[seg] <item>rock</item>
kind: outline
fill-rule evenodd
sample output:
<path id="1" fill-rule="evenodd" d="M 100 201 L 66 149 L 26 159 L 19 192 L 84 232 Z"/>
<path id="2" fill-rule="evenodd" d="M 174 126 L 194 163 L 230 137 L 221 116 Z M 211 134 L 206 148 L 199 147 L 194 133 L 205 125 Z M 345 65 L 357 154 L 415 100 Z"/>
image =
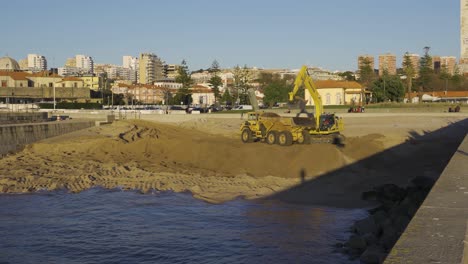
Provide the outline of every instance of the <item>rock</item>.
<path id="1" fill-rule="evenodd" d="M 362 236 L 362 237 L 365 241 L 368 248 L 370 245 L 374 245 L 378 243 L 378 241 L 377 236 L 371 233 L 368 233 Z"/>
<path id="2" fill-rule="evenodd" d="M 390 250 L 397 241 L 399 237 L 398 230 L 397 230 L 392 226 L 386 226 L 383 230 L 382 236 L 381 237 L 379 241 L 380 245 L 382 245 L 386 250 Z"/>
<path id="3" fill-rule="evenodd" d="M 383 262 L 386 255 L 384 249 L 376 245 L 372 245 L 366 249 L 360 257 L 360 261 L 363 263 L 368 264 L 379 264 Z"/>
<path id="4" fill-rule="evenodd" d="M 373 219 L 377 226 L 381 226 L 381 225 L 385 220 L 389 218 L 388 214 L 383 210 L 378 210 L 380 211 L 377 211 L 372 215 Z"/>
<path id="5" fill-rule="evenodd" d="M 377 187 L 376 190 L 379 194 L 379 198 L 383 200 L 399 201 L 403 199 L 406 195 L 406 190 L 397 186 L 398 185 L 392 184 L 384 184 L 384 185 Z"/>
<path id="6" fill-rule="evenodd" d="M 363 252 L 366 248 L 366 241 L 361 237 L 357 235 L 352 235 L 346 245 L 351 251 L 355 251 L 359 253 L 359 254 Z"/>
<path id="7" fill-rule="evenodd" d="M 353 230 L 358 234 L 362 236 L 368 233 L 373 233 L 371 234 L 377 235 L 378 231 L 377 225 L 375 223 L 372 217 L 371 216 L 364 219 L 356 221 L 353 227 Z"/>

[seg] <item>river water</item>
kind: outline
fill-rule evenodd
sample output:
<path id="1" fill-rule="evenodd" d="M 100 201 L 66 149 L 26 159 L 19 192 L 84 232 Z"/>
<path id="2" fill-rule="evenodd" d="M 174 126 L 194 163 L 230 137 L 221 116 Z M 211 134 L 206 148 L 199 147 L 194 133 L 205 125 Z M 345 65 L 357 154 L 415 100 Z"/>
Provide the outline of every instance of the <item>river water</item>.
<path id="1" fill-rule="evenodd" d="M 0 263 L 220 263 L 355 263 L 346 256 L 334 252 L 334 245 L 338 242 L 343 242 L 350 235 L 348 231 L 353 222 L 366 216 L 365 210 L 330 208 L 287 204 L 271 201 L 261 202 L 255 201 L 237 200 L 218 205 L 210 204 L 193 198 L 188 194 L 165 192 L 149 194 L 141 194 L 134 192 L 95 188 L 76 194 L 70 194 L 63 191 L 15 195 L 0 195 Z"/>

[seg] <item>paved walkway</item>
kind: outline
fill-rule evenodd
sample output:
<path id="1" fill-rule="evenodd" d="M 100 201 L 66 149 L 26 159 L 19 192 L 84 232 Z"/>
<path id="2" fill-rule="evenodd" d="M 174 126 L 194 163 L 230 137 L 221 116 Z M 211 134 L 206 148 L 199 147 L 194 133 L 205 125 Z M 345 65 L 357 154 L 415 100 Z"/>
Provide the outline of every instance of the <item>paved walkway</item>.
<path id="1" fill-rule="evenodd" d="M 468 264 L 468 232 L 467 228 L 468 214 L 468 135 L 464 140 L 441 175 L 439 179 L 399 240 L 387 258 L 385 263 L 460 263 Z"/>

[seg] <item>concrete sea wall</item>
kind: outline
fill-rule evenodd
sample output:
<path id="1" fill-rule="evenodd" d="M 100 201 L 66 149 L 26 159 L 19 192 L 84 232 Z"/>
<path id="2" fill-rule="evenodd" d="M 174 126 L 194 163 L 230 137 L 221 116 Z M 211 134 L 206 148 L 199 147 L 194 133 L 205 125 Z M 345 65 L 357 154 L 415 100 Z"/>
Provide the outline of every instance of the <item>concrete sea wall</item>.
<path id="1" fill-rule="evenodd" d="M 5 125 L 0 126 L 0 156 L 8 154 L 10 152 L 14 152 L 20 149 L 25 145 L 44 139 L 64 134 L 83 129 L 95 126 L 95 122 L 91 121 L 64 121 L 62 122 L 51 122 L 45 123 Z"/>
<path id="2" fill-rule="evenodd" d="M 30 112 L 32 113 L 26 112 L 0 112 L 0 124 L 26 123 L 35 122 L 43 122 L 47 121 L 48 117 L 48 113 L 46 112 Z"/>

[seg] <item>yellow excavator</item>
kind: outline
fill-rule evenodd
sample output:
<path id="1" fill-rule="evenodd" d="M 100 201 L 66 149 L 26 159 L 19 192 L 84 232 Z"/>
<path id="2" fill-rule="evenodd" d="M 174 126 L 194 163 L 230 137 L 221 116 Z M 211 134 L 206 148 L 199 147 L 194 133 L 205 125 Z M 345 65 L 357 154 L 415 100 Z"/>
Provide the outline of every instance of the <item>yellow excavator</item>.
<path id="1" fill-rule="evenodd" d="M 299 102 L 300 110 L 298 117 L 303 114 L 306 114 L 308 118 L 314 119 L 314 128 L 309 130 L 310 135 L 312 135 L 312 138 L 318 141 L 330 141 L 336 143 L 341 143 L 343 139 L 340 133 L 344 130 L 344 124 L 341 118 L 331 113 L 324 113 L 323 108 L 322 100 L 315 84 L 309 74 L 306 66 L 302 66 L 295 80 L 293 91 L 289 93 L 289 99 L 290 103 Z M 301 88 L 308 91 L 313 101 L 315 108 L 315 113 L 308 113 L 305 108 L 307 101 L 295 95 Z"/>
<path id="2" fill-rule="evenodd" d="M 244 143 L 263 141 L 269 144 L 278 144 L 283 146 L 287 146 L 294 143 L 301 144 L 307 144 L 312 142 L 319 143 L 332 143 L 342 145 L 343 139 L 340 133 L 343 129 L 343 123 L 341 119 L 333 114 L 328 114 L 324 113 L 321 99 L 316 87 L 307 71 L 307 67 L 303 66 L 296 79 L 293 91 L 289 93 L 290 101 L 295 101 L 299 100 L 301 111 L 296 117 L 282 117 L 275 113 L 267 112 L 260 112 L 258 106 L 255 94 L 253 90 L 249 89 L 248 93 L 254 112 L 247 112 L 247 120 L 240 125 L 241 139 Z M 314 100 L 315 106 L 315 114 L 309 113 L 305 110 L 306 101 L 295 95 L 301 87 L 308 90 Z"/>

